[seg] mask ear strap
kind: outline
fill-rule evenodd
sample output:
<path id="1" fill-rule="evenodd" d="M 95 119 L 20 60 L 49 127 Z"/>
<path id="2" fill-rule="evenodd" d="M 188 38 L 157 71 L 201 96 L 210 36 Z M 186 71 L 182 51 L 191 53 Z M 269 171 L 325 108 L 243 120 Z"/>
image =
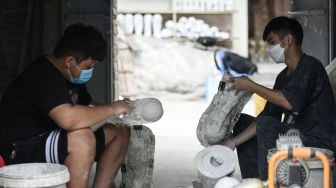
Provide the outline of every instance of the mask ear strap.
<path id="1" fill-rule="evenodd" d="M 67 58 L 64 64 L 66 69 L 66 72 L 70 76 L 70 80 L 72 78 L 71 72 L 70 72 L 69 68 L 71 65 L 70 65 L 70 61 Z M 68 58 L 68 57 L 67 57 Z"/>
<path id="2" fill-rule="evenodd" d="M 287 35 L 286 35 L 282 41 L 281 40 L 280 46 L 281 44 L 282 43 L 285 41 L 286 37 L 289 37 L 291 35 L 289 34 Z M 289 45 L 289 41 L 287 42 L 287 46 L 283 47 L 286 49 Z M 287 39 L 289 40 L 289 38 Z"/>
<path id="3" fill-rule="evenodd" d="M 67 66 L 67 71 L 70 77 L 71 80 L 73 78 L 70 71 L 68 67 Z"/>
<path id="4" fill-rule="evenodd" d="M 70 77 L 70 78 L 74 78 L 71 73 L 70 70 L 69 66 L 68 68 L 67 66 L 67 72 L 69 73 Z M 77 68 L 81 73 L 82 71 L 77 63 L 75 63 Z"/>

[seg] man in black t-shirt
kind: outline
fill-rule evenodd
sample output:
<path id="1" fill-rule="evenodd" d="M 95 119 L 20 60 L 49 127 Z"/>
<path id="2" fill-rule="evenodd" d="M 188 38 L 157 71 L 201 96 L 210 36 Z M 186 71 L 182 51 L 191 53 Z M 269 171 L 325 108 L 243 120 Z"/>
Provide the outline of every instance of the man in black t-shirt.
<path id="1" fill-rule="evenodd" d="M 280 133 L 284 133 L 293 128 L 298 130 L 304 146 L 323 148 L 336 152 L 336 110 L 335 101 L 329 80 L 324 67 L 319 60 L 302 52 L 301 47 L 303 36 L 303 31 L 301 25 L 294 19 L 282 16 L 272 19 L 267 25 L 263 34 L 263 38 L 268 44 L 267 52 L 276 63 L 284 63 L 288 66 L 278 74 L 273 90 L 256 83 L 245 77 L 232 78 L 235 88 L 239 90 L 248 90 L 257 94 L 267 100 L 265 108 L 257 118 L 242 114 L 234 129 L 233 133 L 234 137 L 223 144 L 233 149 L 237 147 L 238 156 L 242 177 L 247 178 L 258 177 L 263 180 L 267 180 L 267 160 L 268 150 L 276 147 L 276 141 Z"/>
<path id="2" fill-rule="evenodd" d="M 104 59 L 107 52 L 107 45 L 100 32 L 94 27 L 81 24 L 76 24 L 68 26 L 52 54 L 39 58 L 26 68 L 22 74 L 9 86 L 4 94 L 0 103 L 0 154 L 4 157 L 7 164 L 34 162 L 61 163 L 67 166 L 70 174 L 70 180 L 66 187 L 87 187 L 90 169 L 94 161 L 98 161 L 94 187 L 111 187 L 118 170 L 124 158 L 128 148 L 130 132 L 128 127 L 124 125 L 114 125 L 108 124 L 93 132 L 91 127 L 109 117 L 129 113 L 130 109 L 126 101 L 116 101 L 111 104 L 92 106 L 91 98 L 86 88 L 85 84 L 92 76 L 94 64 Z"/>

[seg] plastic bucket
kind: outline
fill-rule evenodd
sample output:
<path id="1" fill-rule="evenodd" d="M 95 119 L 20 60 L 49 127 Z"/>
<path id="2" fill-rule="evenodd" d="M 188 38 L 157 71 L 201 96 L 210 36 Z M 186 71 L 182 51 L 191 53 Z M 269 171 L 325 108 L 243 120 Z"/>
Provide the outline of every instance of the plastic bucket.
<path id="1" fill-rule="evenodd" d="M 69 174 L 68 170 L 66 166 L 57 164 L 41 163 L 27 163 L 23 164 L 10 165 L 0 168 L 0 187 L 21 188 L 36 188 L 41 187 L 62 188 L 66 188 L 66 184 L 69 180 Z"/>
<path id="2" fill-rule="evenodd" d="M 307 181 L 304 185 L 305 188 L 314 188 L 323 187 L 323 163 L 317 158 L 312 158 L 304 161 L 308 169 L 308 177 Z M 332 151 L 325 149 L 318 148 L 314 148 L 312 147 L 314 150 L 322 152 L 328 159 L 331 170 L 334 165 L 335 161 L 334 153 Z M 272 156 L 274 154 L 279 150 L 273 149 L 269 150 L 267 158 L 268 161 Z M 332 174 L 330 175 L 331 185 L 333 184 L 333 179 Z"/>

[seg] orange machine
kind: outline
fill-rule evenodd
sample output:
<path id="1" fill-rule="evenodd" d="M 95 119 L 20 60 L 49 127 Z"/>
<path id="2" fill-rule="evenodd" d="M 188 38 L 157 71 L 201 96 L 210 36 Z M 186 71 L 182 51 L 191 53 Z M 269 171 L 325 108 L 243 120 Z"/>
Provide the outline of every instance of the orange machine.
<path id="1" fill-rule="evenodd" d="M 330 165 L 328 159 L 325 154 L 319 151 L 317 151 L 311 148 L 305 147 L 301 148 L 295 148 L 276 152 L 270 159 L 269 161 L 268 170 L 268 188 L 273 188 L 275 187 L 276 167 L 278 161 L 288 158 L 294 158 L 303 160 L 307 160 L 311 158 L 316 157 L 320 159 L 322 161 L 323 165 L 323 188 L 330 188 Z"/>

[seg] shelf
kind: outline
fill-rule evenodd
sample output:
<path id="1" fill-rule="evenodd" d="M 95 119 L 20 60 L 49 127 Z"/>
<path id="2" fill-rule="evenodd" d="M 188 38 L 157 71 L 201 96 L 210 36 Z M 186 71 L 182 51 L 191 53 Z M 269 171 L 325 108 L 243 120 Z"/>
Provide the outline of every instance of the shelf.
<path id="1" fill-rule="evenodd" d="M 118 10 L 118 13 L 125 14 L 172 14 L 175 12 L 168 10 Z"/>
<path id="2" fill-rule="evenodd" d="M 217 39 L 217 42 L 231 42 L 235 40 L 238 40 L 238 37 L 231 37 L 233 38 L 223 39 Z"/>
<path id="3" fill-rule="evenodd" d="M 208 15 L 230 15 L 234 13 L 235 12 L 237 11 L 176 11 L 172 13 L 179 14 L 193 14 Z"/>
<path id="4" fill-rule="evenodd" d="M 244 0 L 233 0 L 230 9 L 215 9 L 208 9 L 207 10 L 208 6 L 204 6 L 204 9 L 198 8 L 197 10 L 195 5 L 193 9 L 184 9 L 182 5 L 176 6 L 178 5 L 176 0 L 120 0 L 118 3 L 118 13 L 125 14 L 161 14 L 163 19 L 164 24 L 167 20 L 171 20 L 175 23 L 177 23 L 181 17 L 193 17 L 197 19 L 201 19 L 210 26 L 216 26 L 219 28 L 227 28 L 230 32 L 231 38 L 227 39 L 222 39 L 216 42 L 222 43 L 229 46 L 233 49 L 233 51 L 245 57 L 248 55 L 248 1 Z M 210 0 L 203 0 L 200 2 L 213 2 Z M 212 5 L 211 8 L 215 8 Z"/>
<path id="5" fill-rule="evenodd" d="M 236 12 L 236 11 L 232 10 L 234 11 L 180 11 L 162 10 L 118 10 L 118 13 L 126 14 L 130 13 L 128 14 L 190 14 L 207 15 L 230 15 Z"/>
<path id="6" fill-rule="evenodd" d="M 169 40 L 177 42 L 198 42 L 195 40 L 190 39 L 186 38 L 183 38 L 174 37 L 170 38 L 163 38 L 163 40 Z M 216 39 L 216 44 L 226 42 L 233 42 L 234 40 L 238 40 L 238 38 L 231 38 L 227 39 Z"/>

